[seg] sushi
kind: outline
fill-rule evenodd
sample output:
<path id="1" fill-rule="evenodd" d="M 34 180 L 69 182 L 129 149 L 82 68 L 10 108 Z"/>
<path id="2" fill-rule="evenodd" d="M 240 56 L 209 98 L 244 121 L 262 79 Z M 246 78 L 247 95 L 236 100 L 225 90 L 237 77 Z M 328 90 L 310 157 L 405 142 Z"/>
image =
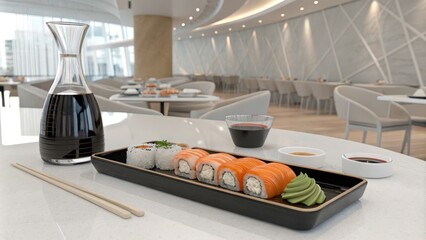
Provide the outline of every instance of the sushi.
<path id="1" fill-rule="evenodd" d="M 175 174 L 179 176 L 191 179 L 195 179 L 196 178 L 195 169 L 196 161 L 201 158 L 206 156 L 210 154 L 209 153 L 201 149 L 187 149 L 181 151 L 177 154 L 176 155 L 173 160 L 173 165 Z"/>
<path id="2" fill-rule="evenodd" d="M 155 164 L 156 168 L 163 170 L 174 170 L 173 160 L 176 155 L 183 149 L 183 147 L 178 145 L 179 144 L 170 143 L 166 141 L 159 141 L 155 142 L 156 146 L 155 157 Z"/>
<path id="3" fill-rule="evenodd" d="M 127 148 L 126 159 L 127 164 L 138 167 L 146 169 L 151 169 L 155 167 L 155 155 L 156 149 L 155 144 L 150 143 L 146 143 L 136 146 L 132 146 Z"/>
<path id="4" fill-rule="evenodd" d="M 202 182 L 218 186 L 219 182 L 217 176 L 218 168 L 223 164 L 232 161 L 236 159 L 235 157 L 229 154 L 225 153 L 218 153 L 214 154 L 211 154 L 205 157 L 199 159 L 196 164 L 196 176 L 199 181 Z"/>
<path id="5" fill-rule="evenodd" d="M 292 169 L 285 165 L 280 163 L 268 163 L 270 164 L 261 165 L 248 170 L 244 177 L 244 193 L 249 195 L 266 199 L 272 198 L 281 194 L 289 182 L 296 176 Z"/>
<path id="6" fill-rule="evenodd" d="M 250 169 L 257 166 L 267 164 L 259 159 L 247 157 L 245 158 L 240 158 L 230 162 L 224 164 L 219 167 L 218 172 L 219 185 L 224 188 L 235 191 L 243 191 L 243 178 L 246 172 Z"/>

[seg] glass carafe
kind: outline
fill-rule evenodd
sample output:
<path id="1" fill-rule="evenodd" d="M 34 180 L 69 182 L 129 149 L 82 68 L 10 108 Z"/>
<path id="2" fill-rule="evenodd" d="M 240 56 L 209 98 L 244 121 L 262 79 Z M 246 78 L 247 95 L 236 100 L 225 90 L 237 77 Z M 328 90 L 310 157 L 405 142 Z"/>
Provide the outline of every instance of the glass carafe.
<path id="1" fill-rule="evenodd" d="M 101 113 L 95 98 L 88 86 L 82 69 L 81 58 L 82 43 L 89 26 L 87 24 L 60 22 L 48 22 L 47 25 L 53 34 L 54 38 L 59 50 L 60 59 L 55 79 L 50 89 L 44 104 L 42 116 L 40 124 L 39 147 L 41 156 L 44 161 L 56 164 L 67 165 L 88 162 L 92 153 L 99 152 L 104 150 L 104 137 Z"/>

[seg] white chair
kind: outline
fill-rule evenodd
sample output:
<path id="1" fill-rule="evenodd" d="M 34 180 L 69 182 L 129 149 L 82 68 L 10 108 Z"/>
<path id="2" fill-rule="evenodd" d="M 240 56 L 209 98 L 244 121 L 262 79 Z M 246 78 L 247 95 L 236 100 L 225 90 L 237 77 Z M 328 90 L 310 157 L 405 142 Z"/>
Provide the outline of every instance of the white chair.
<path id="1" fill-rule="evenodd" d="M 292 95 L 297 92 L 296 91 L 295 89 L 292 81 L 280 80 L 276 80 L 275 82 L 276 86 L 279 96 L 279 106 L 281 106 L 283 96 L 286 96 L 287 98 L 287 107 L 289 107 L 290 106 Z"/>
<path id="2" fill-rule="evenodd" d="M 302 109 L 306 99 L 306 108 L 310 107 L 309 106 L 312 95 L 312 92 L 310 86 L 310 82 L 304 81 L 293 81 L 294 86 L 297 94 L 300 98 L 300 109 Z"/>
<path id="3" fill-rule="evenodd" d="M 270 91 L 271 95 L 271 100 L 274 100 L 276 95 L 278 92 L 277 87 L 274 80 L 273 80 L 266 78 L 258 78 L 257 80 L 259 87 L 260 90 L 265 90 Z"/>
<path id="4" fill-rule="evenodd" d="M 406 109 L 410 116 L 412 121 L 416 123 L 419 123 L 423 125 L 426 124 L 426 105 L 424 104 L 402 104 L 402 106 Z"/>
<path id="5" fill-rule="evenodd" d="M 99 95 L 104 97 L 107 98 L 111 97 L 112 95 L 121 93 L 123 91 L 118 88 L 104 84 L 96 83 L 91 82 L 93 83 L 88 83 L 88 85 L 90 89 L 95 95 Z"/>
<path id="6" fill-rule="evenodd" d="M 122 85 L 126 85 L 127 83 L 130 79 L 126 78 L 107 78 L 105 79 L 101 79 L 93 81 L 93 83 L 100 84 L 108 85 L 109 86 L 119 89 Z"/>
<path id="7" fill-rule="evenodd" d="M 46 81 L 30 84 L 22 84 L 18 85 L 18 92 L 20 107 L 37 108 L 43 108 L 44 102 L 46 98 L 52 81 Z M 112 101 L 102 96 L 95 94 L 96 99 L 101 110 L 101 111 L 116 112 L 121 112 L 134 113 L 154 115 L 162 115 L 161 113 L 147 108 L 133 106 L 128 104 Z"/>
<path id="8" fill-rule="evenodd" d="M 256 78 L 251 77 L 249 78 L 244 78 L 242 81 L 244 85 L 245 86 L 249 93 L 255 92 L 259 90 L 259 85 Z"/>
<path id="9" fill-rule="evenodd" d="M 224 76 L 220 79 L 222 79 L 222 83 L 224 90 L 229 92 L 232 89 L 230 88 L 234 88 L 234 91 L 239 92 L 240 77 L 236 75 L 233 75 L 229 76 Z"/>
<path id="10" fill-rule="evenodd" d="M 316 82 L 311 82 L 310 85 L 313 97 L 316 99 L 317 103 L 317 114 L 321 113 L 320 112 L 321 105 L 321 101 L 326 101 L 324 102 L 328 104 L 329 110 L 329 114 L 331 114 L 333 110 L 334 104 L 333 93 L 334 95 L 334 89 L 339 85 L 333 84 L 322 83 Z M 326 104 L 325 107 L 327 106 Z"/>
<path id="11" fill-rule="evenodd" d="M 398 130 L 404 130 L 405 134 L 401 151 L 402 152 L 406 149 L 408 154 L 410 154 L 411 122 L 408 112 L 400 105 L 396 103 L 377 100 L 377 96 L 383 95 L 381 94 L 370 90 L 357 87 L 347 86 L 339 86 L 335 88 L 334 94 L 337 116 L 347 121 L 344 138 L 348 140 L 349 131 L 353 129 L 358 129 L 363 131 L 363 142 L 365 142 L 367 131 L 372 131 L 376 132 L 376 145 L 379 146 L 381 145 L 382 132 Z"/>
<path id="12" fill-rule="evenodd" d="M 191 79 L 185 76 L 172 76 L 174 77 L 170 77 L 158 79 L 157 80 L 160 84 L 162 83 L 169 84 L 173 87 L 183 84 L 188 83 L 186 82 L 191 82 Z"/>
<path id="13" fill-rule="evenodd" d="M 133 113 L 151 115 L 155 115 L 162 116 L 163 114 L 157 111 L 147 108 L 139 107 L 123 103 L 110 100 L 109 99 L 102 96 L 96 95 L 95 95 L 98 105 L 101 111 L 110 112 L 118 112 Z"/>
<path id="14" fill-rule="evenodd" d="M 29 108 L 43 108 L 43 105 L 48 93 L 47 91 L 33 86 L 29 84 L 23 83 L 25 84 L 20 84 L 17 86 L 17 90 L 19 99 L 19 105 L 20 107 Z"/>
<path id="15" fill-rule="evenodd" d="M 207 109 L 212 107 L 214 103 L 210 102 L 205 102 L 203 103 L 171 103 L 170 102 L 168 115 L 171 116 L 189 117 L 192 110 Z M 197 89 L 201 91 L 201 94 L 210 95 L 214 94 L 215 88 L 215 83 L 206 81 L 193 81 L 195 82 L 190 82 L 176 86 L 177 89 L 181 90 L 186 88 L 193 89 Z"/>
<path id="16" fill-rule="evenodd" d="M 204 119 L 216 120 L 220 120 L 224 121 L 226 115 L 241 114 L 255 114 L 253 115 L 267 114 L 269 106 L 270 98 L 270 91 L 261 91 L 225 100 L 216 104 L 213 108 L 206 112 L 200 115 L 199 118 Z M 191 117 L 195 117 L 195 113 L 191 112 Z"/>

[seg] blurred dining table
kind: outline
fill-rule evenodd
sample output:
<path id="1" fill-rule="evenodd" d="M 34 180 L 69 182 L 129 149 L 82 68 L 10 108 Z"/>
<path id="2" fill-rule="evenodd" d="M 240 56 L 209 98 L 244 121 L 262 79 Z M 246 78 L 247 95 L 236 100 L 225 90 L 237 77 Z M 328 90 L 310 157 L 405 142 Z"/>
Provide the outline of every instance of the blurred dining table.
<path id="1" fill-rule="evenodd" d="M 377 99 L 383 101 L 387 101 L 400 103 L 413 104 L 426 104 L 426 96 L 416 96 L 398 95 L 381 95 L 383 96 L 378 96 Z"/>
<path id="2" fill-rule="evenodd" d="M 168 115 L 168 111 L 170 103 L 178 102 L 181 103 L 209 102 L 220 101 L 219 97 L 211 95 L 198 95 L 191 97 L 183 97 L 175 95 L 171 96 L 153 96 L 131 95 L 115 94 L 110 97 L 110 100 L 123 102 L 126 103 L 138 103 L 142 102 L 155 103 L 160 103 L 160 112 L 164 115 Z"/>

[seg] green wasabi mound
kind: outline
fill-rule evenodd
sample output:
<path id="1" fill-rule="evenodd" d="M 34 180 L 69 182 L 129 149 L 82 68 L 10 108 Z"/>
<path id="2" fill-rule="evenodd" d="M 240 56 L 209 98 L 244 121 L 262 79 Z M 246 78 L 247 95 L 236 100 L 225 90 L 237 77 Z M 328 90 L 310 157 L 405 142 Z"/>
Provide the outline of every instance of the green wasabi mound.
<path id="1" fill-rule="evenodd" d="M 293 204 L 299 203 L 303 204 L 307 206 L 311 206 L 315 204 L 321 204 L 326 200 L 326 196 L 324 192 L 321 188 L 316 182 L 315 179 L 311 178 L 306 174 L 300 173 L 297 177 L 292 180 L 286 187 L 284 191 L 281 195 L 282 199 L 286 199 L 289 202 Z"/>

